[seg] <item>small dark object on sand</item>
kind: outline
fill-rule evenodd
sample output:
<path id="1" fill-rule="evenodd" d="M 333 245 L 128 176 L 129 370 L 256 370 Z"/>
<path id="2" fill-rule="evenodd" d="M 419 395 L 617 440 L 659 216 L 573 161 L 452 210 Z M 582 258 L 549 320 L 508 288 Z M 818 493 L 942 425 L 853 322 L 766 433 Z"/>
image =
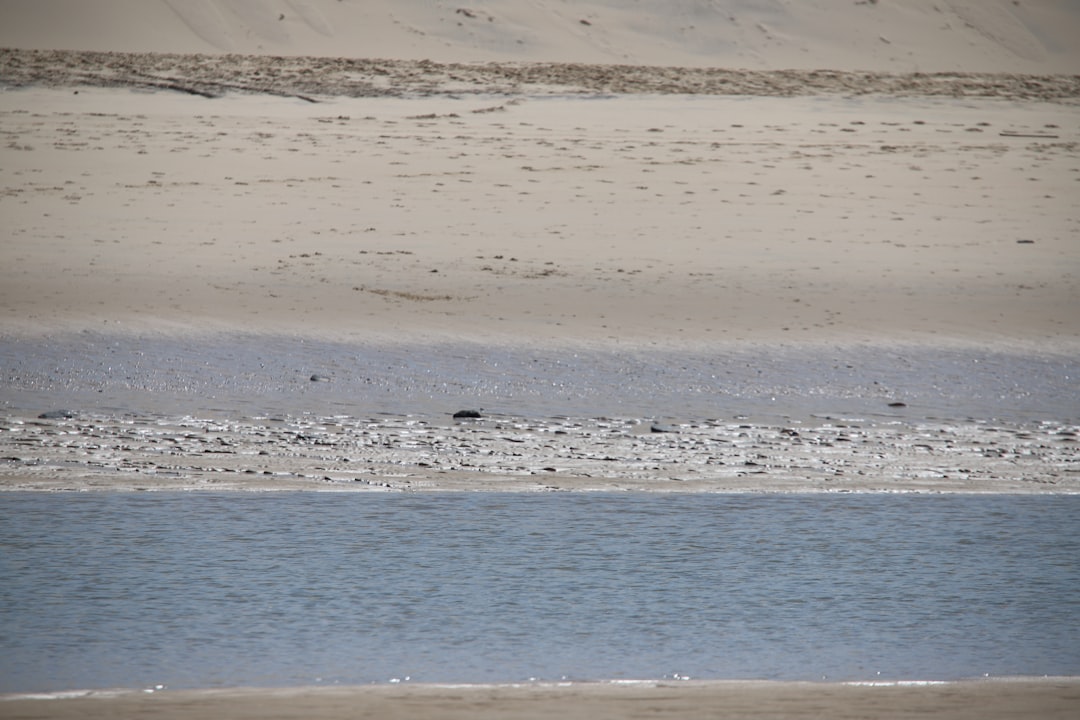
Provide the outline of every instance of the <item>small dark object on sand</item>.
<path id="1" fill-rule="evenodd" d="M 453 418 L 458 419 L 476 419 L 482 417 L 481 413 L 482 409 L 480 410 L 459 410 L 453 414 Z"/>
<path id="2" fill-rule="evenodd" d="M 889 407 L 898 408 L 906 407 L 906 403 L 902 402 L 892 402 L 888 404 Z"/>
<path id="3" fill-rule="evenodd" d="M 72 419 L 76 417 L 77 413 L 71 410 L 62 409 L 60 410 L 54 410 L 41 413 L 38 417 L 40 419 Z"/>
<path id="4" fill-rule="evenodd" d="M 656 422 L 653 422 L 650 427 L 650 431 L 654 433 L 677 433 L 680 431 L 673 426 Z"/>
<path id="5" fill-rule="evenodd" d="M 317 374 L 313 374 L 310 378 L 310 382 L 330 382 L 330 378 L 327 376 Z"/>

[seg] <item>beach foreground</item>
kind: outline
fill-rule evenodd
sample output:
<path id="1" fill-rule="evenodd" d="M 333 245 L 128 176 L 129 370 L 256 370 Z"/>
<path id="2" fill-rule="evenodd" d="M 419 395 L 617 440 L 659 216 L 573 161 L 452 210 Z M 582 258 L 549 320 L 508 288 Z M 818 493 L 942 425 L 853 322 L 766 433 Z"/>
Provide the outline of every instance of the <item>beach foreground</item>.
<path id="1" fill-rule="evenodd" d="M 483 65 L 250 58 L 5 51 L 0 113 L 9 137 L 0 154 L 7 239 L 0 248 L 3 488 L 12 489 L 459 489 L 906 490 L 988 492 L 1074 492 L 1080 323 L 1075 194 L 1078 141 L 1075 76 L 889 75 L 848 72 L 762 73 L 637 67 Z M 459 427 L 448 414 L 465 407 L 488 408 L 491 420 Z M 71 409 L 73 417 L 38 419 L 40 413 Z"/>
<path id="2" fill-rule="evenodd" d="M 213 717 L 224 719 L 259 718 L 263 719 L 319 717 L 325 720 L 362 717 L 393 718 L 584 718 L 599 720 L 632 717 L 727 718 L 924 718 L 991 720 L 1010 718 L 1073 718 L 1080 709 L 1080 678 L 1048 678 L 928 683 L 828 683 L 745 681 L 695 682 L 572 683 L 489 686 L 382 685 L 363 687 L 173 691 L 73 692 L 47 696 L 9 696 L 0 701 L 0 717 L 35 719 L 155 717 L 164 720 Z"/>

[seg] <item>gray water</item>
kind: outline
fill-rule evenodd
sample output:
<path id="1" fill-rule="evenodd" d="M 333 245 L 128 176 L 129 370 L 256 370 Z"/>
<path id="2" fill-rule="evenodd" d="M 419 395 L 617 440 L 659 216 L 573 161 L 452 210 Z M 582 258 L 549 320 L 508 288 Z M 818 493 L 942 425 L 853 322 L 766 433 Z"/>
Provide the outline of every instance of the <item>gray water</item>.
<path id="1" fill-rule="evenodd" d="M 56 494 L 11 493 L 0 496 L 0 691 L 43 691 L 75 688 L 265 686 L 384 682 L 480 682 L 638 678 L 881 679 L 950 679 L 985 675 L 1080 675 L 1080 497 L 817 495 L 812 496 L 515 494 Z"/>

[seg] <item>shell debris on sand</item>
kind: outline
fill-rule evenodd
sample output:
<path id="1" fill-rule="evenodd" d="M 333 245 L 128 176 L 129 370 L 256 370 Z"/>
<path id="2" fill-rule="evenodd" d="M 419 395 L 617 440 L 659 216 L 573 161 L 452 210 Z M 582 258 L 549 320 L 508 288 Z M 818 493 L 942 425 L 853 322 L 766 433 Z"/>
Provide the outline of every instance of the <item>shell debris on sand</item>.
<path id="1" fill-rule="evenodd" d="M 1049 422 L 1018 424 L 855 423 L 826 421 L 790 427 L 713 420 L 679 424 L 672 432 L 642 432 L 637 420 L 610 418 L 488 418 L 484 424 L 443 424 L 406 416 L 373 419 L 311 416 L 215 421 L 196 418 L 142 418 L 81 415 L 76 418 L 49 420 L 8 417 L 0 421 L 0 490 L 183 489 L 242 490 L 628 490 L 670 492 L 894 492 L 1080 493 L 1080 451 L 1077 427 Z"/>

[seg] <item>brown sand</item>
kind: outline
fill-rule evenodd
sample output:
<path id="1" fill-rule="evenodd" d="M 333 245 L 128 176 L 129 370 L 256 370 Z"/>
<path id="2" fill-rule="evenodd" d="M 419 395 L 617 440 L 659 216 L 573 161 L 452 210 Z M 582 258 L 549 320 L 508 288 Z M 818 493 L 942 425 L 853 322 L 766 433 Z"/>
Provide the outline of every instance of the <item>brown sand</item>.
<path id="1" fill-rule="evenodd" d="M 1080 680 L 1051 678 L 940 683 L 858 684 L 787 682 L 699 682 L 612 684 L 529 684 L 517 686 L 453 686 L 391 685 L 351 688 L 222 690 L 68 694 L 54 699 L 0 699 L 0 717 L 13 719 L 118 718 L 154 717 L 166 720 L 193 718 L 239 719 L 244 718 L 410 718 L 576 718 L 598 720 L 635 717 L 720 718 L 935 718 L 954 720 L 995 720 L 1009 718 L 1072 719 L 1080 709 Z"/>

